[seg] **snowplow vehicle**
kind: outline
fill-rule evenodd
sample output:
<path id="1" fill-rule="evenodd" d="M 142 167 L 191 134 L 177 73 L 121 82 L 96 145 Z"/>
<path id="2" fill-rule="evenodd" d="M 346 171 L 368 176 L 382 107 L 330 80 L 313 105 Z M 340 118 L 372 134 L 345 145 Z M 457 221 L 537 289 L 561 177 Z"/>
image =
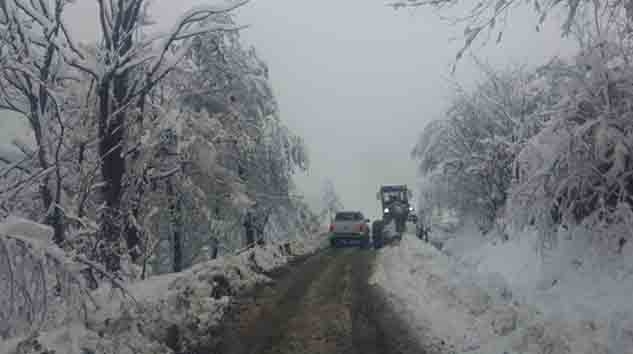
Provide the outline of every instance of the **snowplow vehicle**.
<path id="1" fill-rule="evenodd" d="M 381 201 L 382 215 L 382 219 L 374 221 L 372 225 L 372 237 L 374 241 L 374 246 L 378 248 L 391 239 L 400 239 L 406 230 L 406 222 L 410 219 L 410 215 L 414 215 L 414 209 L 410 202 L 412 194 L 406 185 L 385 185 L 381 186 L 377 194 L 377 199 Z M 395 232 L 391 234 L 386 228 L 392 224 Z"/>

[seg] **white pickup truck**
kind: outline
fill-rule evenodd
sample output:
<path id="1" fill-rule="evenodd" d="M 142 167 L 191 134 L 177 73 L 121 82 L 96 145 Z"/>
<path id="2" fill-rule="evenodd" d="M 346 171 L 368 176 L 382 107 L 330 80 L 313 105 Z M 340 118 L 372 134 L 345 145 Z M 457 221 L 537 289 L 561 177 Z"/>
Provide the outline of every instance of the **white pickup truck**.
<path id="1" fill-rule="evenodd" d="M 369 219 L 366 219 L 361 212 L 355 211 L 344 211 L 336 213 L 334 220 L 330 226 L 329 233 L 329 239 L 332 247 L 337 247 L 349 245 L 359 246 L 365 248 L 369 247 L 371 245 L 370 240 Z"/>

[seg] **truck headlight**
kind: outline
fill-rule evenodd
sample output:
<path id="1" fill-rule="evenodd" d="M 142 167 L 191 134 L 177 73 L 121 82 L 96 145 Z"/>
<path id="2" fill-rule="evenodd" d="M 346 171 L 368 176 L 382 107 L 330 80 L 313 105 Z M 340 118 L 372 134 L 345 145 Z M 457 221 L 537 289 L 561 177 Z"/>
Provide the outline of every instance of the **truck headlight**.
<path id="1" fill-rule="evenodd" d="M 384 211 L 384 213 L 389 213 L 389 209 L 387 208 L 385 208 Z"/>
<path id="2" fill-rule="evenodd" d="M 409 207 L 409 211 L 414 211 L 414 207 Z"/>

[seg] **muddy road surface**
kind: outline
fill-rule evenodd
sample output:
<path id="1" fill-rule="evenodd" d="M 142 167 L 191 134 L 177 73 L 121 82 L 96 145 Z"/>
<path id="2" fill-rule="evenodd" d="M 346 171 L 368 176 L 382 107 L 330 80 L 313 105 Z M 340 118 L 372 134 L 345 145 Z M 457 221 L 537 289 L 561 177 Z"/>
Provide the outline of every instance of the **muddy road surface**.
<path id="1" fill-rule="evenodd" d="M 218 353 L 229 354 L 374 354 L 424 353 L 411 335 L 406 325 L 392 313 L 380 290 L 368 284 L 376 253 L 372 250 L 346 249 L 328 249 L 288 267 L 282 269 L 273 275 L 275 283 L 261 288 L 237 299 L 227 321 Z"/>

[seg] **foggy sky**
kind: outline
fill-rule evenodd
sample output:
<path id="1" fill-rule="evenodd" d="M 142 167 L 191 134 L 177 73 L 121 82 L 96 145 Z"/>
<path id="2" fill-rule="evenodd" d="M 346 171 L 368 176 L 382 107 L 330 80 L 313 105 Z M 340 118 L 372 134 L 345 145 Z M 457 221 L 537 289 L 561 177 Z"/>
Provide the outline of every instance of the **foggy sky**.
<path id="1" fill-rule="evenodd" d="M 415 187 L 416 167 L 409 155 L 420 131 L 429 120 L 439 118 L 450 97 L 450 68 L 462 41 L 448 41 L 462 31 L 441 21 L 431 9 L 395 11 L 385 6 L 385 0 L 324 0 L 318 1 L 298 0 L 254 0 L 240 11 L 239 21 L 251 25 L 244 35 L 257 49 L 270 66 L 273 85 L 280 103 L 282 118 L 298 133 L 304 137 L 310 148 L 312 163 L 308 175 L 297 178 L 304 192 L 311 200 L 318 201 L 322 178 L 332 178 L 346 208 L 359 209 L 373 218 L 381 214 L 375 195 L 380 184 L 408 184 Z M 535 31 L 536 17 L 516 16 L 516 25 L 509 29 L 502 44 L 477 50 L 477 55 L 501 67 L 514 63 L 540 64 L 551 56 L 563 53 L 558 23 L 551 23 L 542 34 Z M 474 66 L 465 61 L 459 67 L 453 79 L 468 83 L 476 79 L 478 74 Z"/>
<path id="2" fill-rule="evenodd" d="M 416 176 L 415 164 L 409 155 L 419 133 L 429 120 L 439 118 L 450 97 L 448 78 L 471 84 L 479 75 L 473 64 L 466 60 L 460 63 L 455 76 L 451 78 L 450 67 L 461 42 L 449 42 L 451 37 L 459 34 L 460 30 L 440 21 L 435 13 L 429 9 L 395 11 L 385 6 L 383 0 L 253 0 L 238 12 L 237 22 L 251 26 L 243 32 L 243 37 L 257 48 L 260 56 L 269 64 L 272 84 L 280 104 L 281 117 L 291 129 L 304 138 L 310 150 L 311 165 L 308 174 L 297 176 L 297 184 L 314 207 L 318 207 L 321 186 L 324 178 L 332 179 L 346 208 L 360 210 L 373 219 L 380 211 L 375 195 L 380 184 L 415 184 Z M 540 34 L 534 30 L 535 17 L 523 13 L 512 20 L 502 43 L 478 49 L 475 54 L 501 68 L 512 63 L 540 64 L 552 55 L 569 53 L 570 44 L 561 42 L 558 24 L 552 21 Z M 94 1 L 81 0 L 74 8 L 69 19 L 76 37 L 91 41 L 96 35 Z M 191 6 L 207 2 L 203 0 L 155 0 L 151 8 L 154 19 L 166 27 Z"/>

